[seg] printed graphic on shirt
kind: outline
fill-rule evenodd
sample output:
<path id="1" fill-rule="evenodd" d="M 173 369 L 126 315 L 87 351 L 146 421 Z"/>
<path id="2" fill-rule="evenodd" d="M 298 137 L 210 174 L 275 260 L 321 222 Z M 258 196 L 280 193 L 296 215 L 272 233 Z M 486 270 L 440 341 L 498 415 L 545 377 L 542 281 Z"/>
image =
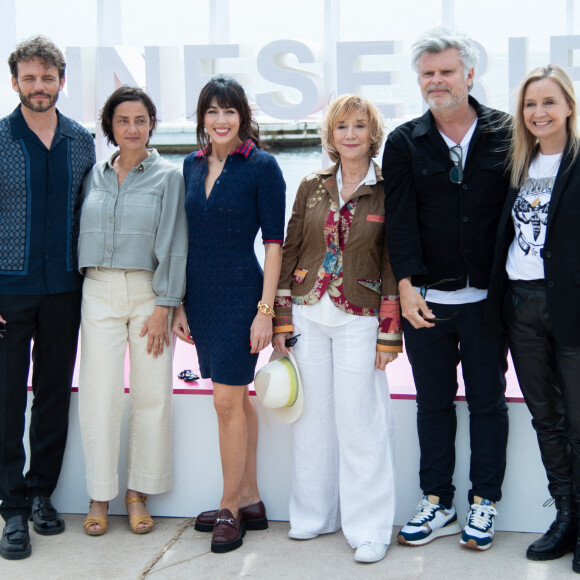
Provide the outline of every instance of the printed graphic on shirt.
<path id="1" fill-rule="evenodd" d="M 525 256 L 531 255 L 536 256 L 544 246 L 549 207 L 555 176 L 542 178 L 528 178 L 520 190 L 515 202 L 512 213 L 516 230 L 516 237 L 518 245 Z"/>

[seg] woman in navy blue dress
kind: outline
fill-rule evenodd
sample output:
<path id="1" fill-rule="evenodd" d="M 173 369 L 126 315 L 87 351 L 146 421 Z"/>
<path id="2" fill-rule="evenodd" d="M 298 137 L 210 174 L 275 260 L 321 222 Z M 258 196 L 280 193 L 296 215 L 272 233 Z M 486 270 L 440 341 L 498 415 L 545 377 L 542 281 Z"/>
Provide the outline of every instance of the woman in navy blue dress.
<path id="1" fill-rule="evenodd" d="M 187 267 L 187 291 L 184 304 L 174 315 L 173 330 L 179 338 L 196 345 L 202 378 L 212 378 L 219 429 L 220 449 L 224 486 L 220 509 L 198 514 L 195 529 L 213 532 L 211 548 L 213 552 L 228 552 L 240 546 L 246 529 L 265 529 L 267 525 L 265 508 L 260 499 L 256 476 L 256 452 L 258 428 L 256 414 L 248 393 L 248 384 L 253 381 L 258 353 L 271 343 L 272 334 L 273 305 L 281 263 L 285 208 L 285 184 L 279 166 L 273 157 L 260 149 L 259 128 L 252 116 L 246 95 L 240 84 L 230 77 L 219 76 L 212 79 L 201 91 L 197 109 L 197 137 L 202 149 L 187 156 L 184 162 L 184 174 L 186 186 L 186 209 L 189 231 L 189 251 Z M 254 252 L 254 241 L 260 228 L 265 246 L 265 261 L 263 272 Z"/>

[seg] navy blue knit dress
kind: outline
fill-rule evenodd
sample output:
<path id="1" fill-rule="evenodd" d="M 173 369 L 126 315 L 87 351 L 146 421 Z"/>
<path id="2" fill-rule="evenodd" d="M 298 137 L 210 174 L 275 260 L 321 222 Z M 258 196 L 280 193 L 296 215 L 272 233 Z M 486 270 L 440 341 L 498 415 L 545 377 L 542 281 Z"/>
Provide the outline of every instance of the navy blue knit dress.
<path id="1" fill-rule="evenodd" d="M 184 160 L 184 175 L 186 186 L 186 208 L 189 232 L 189 244 L 185 306 L 191 334 L 196 346 L 202 377 L 220 383 L 232 385 L 244 385 L 253 381 L 258 355 L 250 355 L 250 328 L 257 311 L 257 304 L 262 295 L 263 271 L 254 253 L 254 242 L 260 228 L 264 243 L 282 243 L 284 235 L 285 197 L 285 183 L 280 169 L 274 157 L 255 147 L 252 141 L 248 140 L 226 159 L 223 170 L 213 186 L 210 196 L 206 199 L 204 182 L 208 171 L 206 149 L 189 155 Z"/>

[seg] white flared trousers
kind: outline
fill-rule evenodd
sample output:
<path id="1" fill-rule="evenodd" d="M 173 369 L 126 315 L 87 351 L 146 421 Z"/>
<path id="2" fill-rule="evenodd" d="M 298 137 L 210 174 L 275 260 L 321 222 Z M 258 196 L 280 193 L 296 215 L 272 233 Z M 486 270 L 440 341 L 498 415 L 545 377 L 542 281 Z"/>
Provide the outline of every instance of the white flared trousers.
<path id="1" fill-rule="evenodd" d="M 81 357 L 79 383 L 79 416 L 86 467 L 87 489 L 91 498 L 98 501 L 108 501 L 118 494 L 118 466 L 121 426 L 124 408 L 124 371 L 127 342 L 130 350 L 130 389 L 131 405 L 129 433 L 127 488 L 147 494 L 155 494 L 167 491 L 172 488 L 172 348 L 164 347 L 163 354 L 155 359 L 146 353 L 147 335 L 139 337 L 141 330 L 155 309 L 155 296 L 152 289 L 152 271 L 89 268 L 85 274 L 81 312 Z"/>
<path id="2" fill-rule="evenodd" d="M 389 391 L 385 372 L 374 369 L 376 353 L 377 318 L 353 316 L 353 320 L 340 326 L 326 326 L 310 321 L 294 307 L 293 320 L 296 334 L 302 334 L 293 349 L 304 388 L 304 403 L 302 415 L 291 427 L 292 455 L 291 492 L 289 509 L 291 527 L 319 534 L 333 532 L 341 528 L 351 547 L 355 548 L 366 541 L 390 545 L 395 509 L 393 438 L 393 418 Z"/>

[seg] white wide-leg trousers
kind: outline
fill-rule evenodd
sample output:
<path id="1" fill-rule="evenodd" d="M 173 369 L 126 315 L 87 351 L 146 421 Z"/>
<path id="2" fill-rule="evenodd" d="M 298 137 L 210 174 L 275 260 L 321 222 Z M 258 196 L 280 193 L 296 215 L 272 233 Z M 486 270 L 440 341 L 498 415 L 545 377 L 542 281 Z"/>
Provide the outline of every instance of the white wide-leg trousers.
<path id="1" fill-rule="evenodd" d="M 118 494 L 118 465 L 121 425 L 124 407 L 124 371 L 127 342 L 130 350 L 130 385 L 131 411 L 130 415 L 127 487 L 146 494 L 156 494 L 170 490 L 173 484 L 172 465 L 172 348 L 165 347 L 162 355 L 155 359 L 146 353 L 147 335 L 139 337 L 144 324 L 155 309 L 155 296 L 152 290 L 152 271 L 89 268 L 85 274 L 81 313 L 81 357 L 79 383 L 79 415 L 86 467 L 87 489 L 91 498 L 98 501 L 108 501 Z"/>
<path id="2" fill-rule="evenodd" d="M 326 326 L 311 321 L 302 316 L 298 308 L 293 308 L 293 320 L 296 334 L 301 334 L 293 350 L 304 388 L 304 404 L 301 416 L 291 427 L 292 457 L 291 495 L 289 509 L 291 527 L 319 534 L 333 532 L 341 528 L 351 547 L 355 548 L 366 541 L 390 545 L 395 509 L 393 438 L 393 418 L 389 391 L 385 372 L 374 369 L 378 319 L 353 315 L 353 320 L 340 326 Z"/>

